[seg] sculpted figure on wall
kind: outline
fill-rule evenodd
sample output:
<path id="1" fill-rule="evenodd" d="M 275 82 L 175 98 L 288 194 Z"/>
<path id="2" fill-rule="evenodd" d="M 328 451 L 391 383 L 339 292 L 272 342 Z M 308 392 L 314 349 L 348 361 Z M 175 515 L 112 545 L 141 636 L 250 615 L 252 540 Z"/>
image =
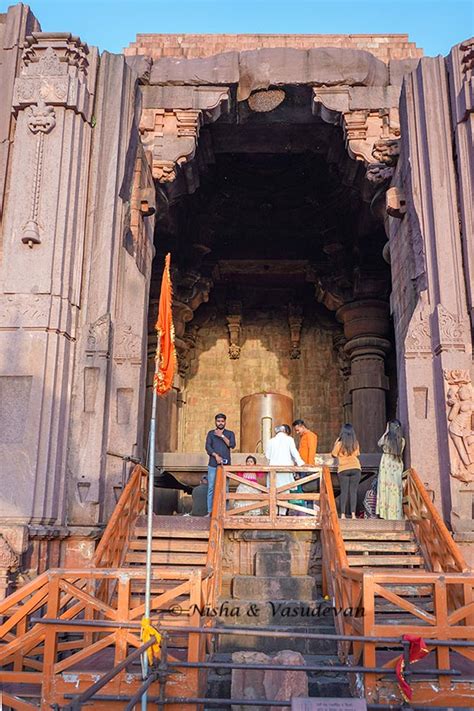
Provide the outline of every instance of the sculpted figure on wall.
<path id="1" fill-rule="evenodd" d="M 444 376 L 449 386 L 446 399 L 448 410 L 448 431 L 456 454 L 455 465 L 451 475 L 466 483 L 474 481 L 474 431 L 472 423 L 472 418 L 474 411 L 474 394 L 469 371 L 453 370 L 444 372 Z"/>

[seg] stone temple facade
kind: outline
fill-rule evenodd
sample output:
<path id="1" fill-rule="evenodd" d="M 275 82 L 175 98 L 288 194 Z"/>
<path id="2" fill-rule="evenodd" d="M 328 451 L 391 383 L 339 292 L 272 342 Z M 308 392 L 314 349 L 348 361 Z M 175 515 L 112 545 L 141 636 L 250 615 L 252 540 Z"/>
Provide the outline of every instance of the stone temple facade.
<path id="1" fill-rule="evenodd" d="M 15 567 L 26 577 L 51 566 L 87 563 L 135 459 L 144 461 L 155 339 L 153 330 L 164 254 L 172 251 L 175 325 L 180 367 L 172 394 L 160 401 L 157 450 L 179 469 L 203 466 L 202 441 L 216 411 L 225 410 L 231 427 L 239 434 L 240 399 L 255 392 L 278 392 L 293 399 L 295 413 L 319 433 L 321 452 L 328 452 L 342 422 L 353 421 L 365 454 L 374 457 L 387 417 L 399 417 L 407 436 L 406 464 L 416 467 L 459 542 L 467 547 L 474 537 L 474 406 L 472 349 L 474 285 L 473 193 L 474 39 L 455 46 L 448 57 L 427 58 L 405 35 L 254 35 L 141 35 L 121 54 L 102 53 L 69 32 L 45 33 L 28 7 L 19 3 L 0 16 L 0 458 L 0 577 L 3 588 Z"/>

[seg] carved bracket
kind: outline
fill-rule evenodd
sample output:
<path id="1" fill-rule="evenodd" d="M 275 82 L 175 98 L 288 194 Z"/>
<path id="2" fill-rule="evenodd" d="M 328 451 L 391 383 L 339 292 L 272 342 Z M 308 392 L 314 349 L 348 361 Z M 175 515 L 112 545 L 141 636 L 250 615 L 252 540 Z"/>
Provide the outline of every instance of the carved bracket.
<path id="1" fill-rule="evenodd" d="M 195 100 L 191 104 L 194 108 L 175 109 L 161 108 L 145 108 L 142 113 L 140 128 L 143 144 L 152 151 L 152 167 L 153 177 L 162 183 L 169 183 L 176 180 L 180 167 L 194 158 L 198 144 L 200 129 L 204 123 L 215 121 L 221 113 L 222 107 L 226 108 L 229 100 L 229 90 L 216 87 L 211 87 L 205 91 L 196 92 Z"/>
<path id="2" fill-rule="evenodd" d="M 230 359 L 240 359 L 241 347 L 240 343 L 241 341 L 242 317 L 242 304 L 239 302 L 234 302 L 229 304 L 228 305 L 228 311 L 226 318 L 229 335 L 229 350 L 228 350 Z"/>
<path id="3" fill-rule="evenodd" d="M 367 108 L 361 108 L 362 101 L 357 92 L 358 87 L 313 87 L 313 113 L 322 118 L 325 122 L 342 126 L 346 148 L 351 158 L 362 161 L 367 165 L 373 164 L 375 158 L 378 163 L 394 166 L 400 149 L 396 145 L 400 136 L 400 127 L 398 113 L 398 97 L 393 96 L 393 105 L 389 107 L 376 107 L 377 97 L 370 98 L 370 89 L 365 87 L 366 95 L 365 99 Z"/>
<path id="4" fill-rule="evenodd" d="M 288 321 L 290 329 L 290 339 L 291 343 L 290 354 L 290 359 L 299 359 L 301 355 L 300 341 L 301 337 L 301 331 L 303 320 L 303 313 L 301 305 L 289 304 L 288 309 Z"/>

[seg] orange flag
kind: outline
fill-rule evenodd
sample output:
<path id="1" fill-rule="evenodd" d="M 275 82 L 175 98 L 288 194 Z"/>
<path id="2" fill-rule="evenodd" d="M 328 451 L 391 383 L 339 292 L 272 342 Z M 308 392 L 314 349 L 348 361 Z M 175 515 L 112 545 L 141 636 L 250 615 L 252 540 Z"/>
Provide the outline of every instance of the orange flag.
<path id="1" fill-rule="evenodd" d="M 157 394 L 162 395 L 166 394 L 172 387 L 176 366 L 175 335 L 172 314 L 172 289 L 170 273 L 170 254 L 168 253 L 165 259 L 165 264 L 162 279 L 158 317 L 157 322 L 155 327 L 157 332 L 157 346 L 154 384 Z"/>

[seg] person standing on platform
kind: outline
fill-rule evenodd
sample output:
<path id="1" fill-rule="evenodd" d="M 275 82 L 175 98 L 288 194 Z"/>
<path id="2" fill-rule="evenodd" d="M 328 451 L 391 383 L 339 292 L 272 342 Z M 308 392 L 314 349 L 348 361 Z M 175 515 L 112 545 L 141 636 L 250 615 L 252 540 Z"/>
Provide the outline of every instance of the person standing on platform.
<path id="1" fill-rule="evenodd" d="M 304 466 L 304 461 L 301 457 L 297 449 L 293 438 L 288 434 L 288 430 L 291 431 L 288 425 L 280 425 L 275 428 L 275 436 L 268 441 L 265 452 L 265 456 L 269 462 L 270 466 Z M 277 472 L 276 477 L 276 486 L 279 487 L 294 482 L 294 475 L 290 472 Z M 278 515 L 286 515 L 288 510 L 287 507 L 278 507 Z"/>
<path id="2" fill-rule="evenodd" d="M 293 428 L 299 437 L 299 445 L 298 449 L 299 453 L 306 465 L 314 465 L 317 448 L 318 438 L 317 434 L 308 429 L 302 419 L 296 419 L 293 423 Z M 309 501 L 307 502 L 303 500 L 299 504 L 313 509 L 313 502 Z M 298 491 L 304 493 L 302 488 L 299 484 Z M 296 512 L 300 515 L 304 515 L 302 512 Z"/>
<path id="3" fill-rule="evenodd" d="M 388 423 L 384 433 L 378 442 L 378 446 L 382 448 L 383 452 L 379 468 L 376 512 L 382 519 L 391 520 L 403 520 L 402 492 L 403 452 L 405 445 L 405 440 L 402 435 L 402 425 L 397 419 Z"/>
<path id="4" fill-rule="evenodd" d="M 226 415 L 220 413 L 215 416 L 215 428 L 209 431 L 206 438 L 205 449 L 209 456 L 208 469 L 208 495 L 207 499 L 208 515 L 212 514 L 212 510 L 217 467 L 221 465 L 226 465 L 231 463 L 231 450 L 235 448 L 236 444 L 234 432 L 226 429 Z"/>
<path id="5" fill-rule="evenodd" d="M 293 427 L 297 435 L 300 437 L 298 450 L 301 457 L 304 460 L 305 464 L 311 466 L 315 464 L 315 458 L 317 450 L 318 437 L 317 434 L 308 429 L 302 419 L 296 419 L 293 423 Z"/>
<path id="6" fill-rule="evenodd" d="M 358 488 L 361 478 L 361 467 L 359 459 L 360 451 L 359 444 L 354 430 L 351 424 L 344 424 L 331 452 L 332 456 L 338 459 L 338 472 L 341 490 L 340 497 L 340 511 L 341 519 L 346 519 L 346 514 L 347 501 L 349 497 L 351 519 L 356 519 L 356 514 L 357 496 Z"/>

